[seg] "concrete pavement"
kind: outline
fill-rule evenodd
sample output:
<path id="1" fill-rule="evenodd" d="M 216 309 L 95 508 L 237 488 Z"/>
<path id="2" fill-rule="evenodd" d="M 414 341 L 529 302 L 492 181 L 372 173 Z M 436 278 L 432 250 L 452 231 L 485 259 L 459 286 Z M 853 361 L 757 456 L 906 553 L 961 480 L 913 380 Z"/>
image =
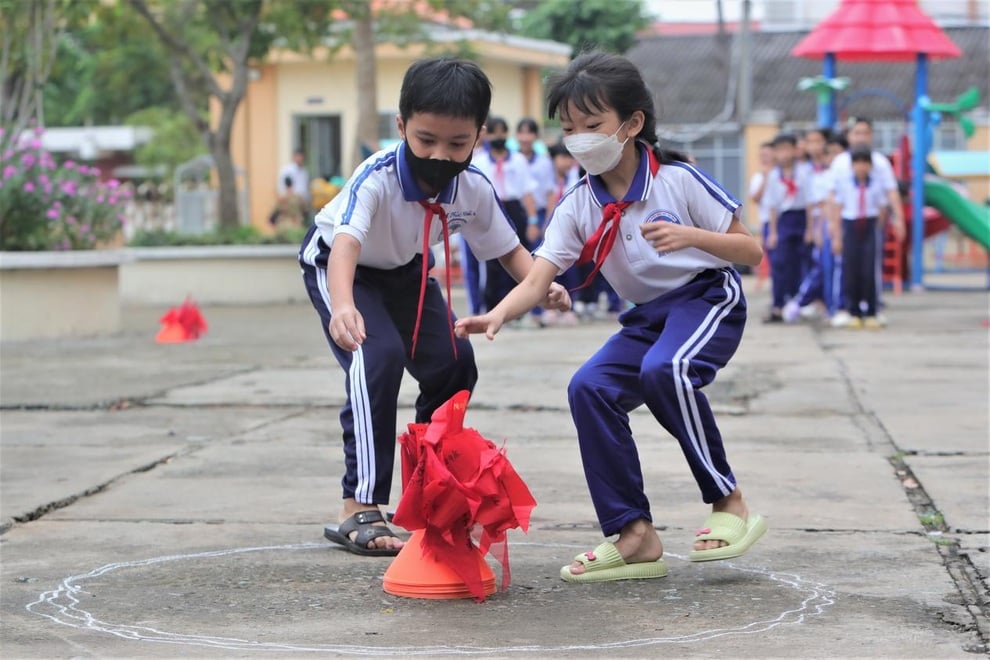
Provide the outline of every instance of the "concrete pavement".
<path id="1" fill-rule="evenodd" d="M 878 332 L 760 324 L 767 295 L 747 279 L 751 321 L 739 353 L 707 391 L 717 410 L 733 466 L 752 508 L 769 518 L 771 531 L 747 556 L 728 562 L 695 565 L 685 561 L 693 534 L 707 514 L 676 445 L 643 409 L 632 415 L 655 519 L 666 546 L 670 576 L 662 580 L 570 586 L 556 576 L 560 566 L 601 541 L 584 482 L 564 391 L 572 371 L 615 329 L 609 322 L 543 330 L 505 329 L 494 342 L 474 340 L 481 376 L 466 423 L 507 446 L 507 454 L 538 500 L 529 534 L 510 533 L 512 586 L 483 603 L 405 599 L 382 592 L 381 578 L 390 560 L 352 556 L 321 539 L 322 525 L 336 517 L 342 460 L 335 443 L 343 376 L 328 356 L 314 312 L 302 305 L 203 308 L 210 331 L 196 343 L 161 346 L 152 341 L 162 309 L 126 309 L 122 335 L 101 339 L 0 344 L 0 655 L 5 658 L 345 655 L 483 655 L 499 657 L 966 657 L 988 650 L 987 581 L 990 570 L 987 293 L 923 292 L 888 298 L 890 327 Z M 400 426 L 411 420 L 416 383 L 407 378 L 400 397 Z"/>

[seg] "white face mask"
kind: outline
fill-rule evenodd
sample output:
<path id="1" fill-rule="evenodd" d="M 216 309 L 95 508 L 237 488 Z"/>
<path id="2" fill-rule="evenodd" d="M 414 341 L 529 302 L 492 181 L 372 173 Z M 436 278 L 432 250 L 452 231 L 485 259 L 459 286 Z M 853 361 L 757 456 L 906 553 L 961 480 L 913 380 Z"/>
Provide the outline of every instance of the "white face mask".
<path id="1" fill-rule="evenodd" d="M 607 136 L 600 133 L 580 133 L 564 136 L 563 141 L 564 145 L 571 154 L 588 173 L 594 175 L 599 175 L 614 168 L 621 158 L 624 145 L 628 141 L 628 137 L 622 143 L 618 143 L 617 134 L 625 122 L 623 122 L 613 135 Z"/>

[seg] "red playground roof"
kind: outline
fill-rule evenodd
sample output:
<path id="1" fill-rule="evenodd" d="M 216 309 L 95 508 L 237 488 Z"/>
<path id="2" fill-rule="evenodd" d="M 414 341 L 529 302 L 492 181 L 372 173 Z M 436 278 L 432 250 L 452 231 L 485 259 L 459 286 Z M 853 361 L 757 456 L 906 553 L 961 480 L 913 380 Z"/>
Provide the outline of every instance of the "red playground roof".
<path id="1" fill-rule="evenodd" d="M 840 6 L 820 23 L 792 51 L 793 56 L 820 59 L 831 52 L 838 60 L 850 62 L 875 62 L 879 61 L 900 62 L 914 61 L 919 53 L 923 53 L 932 58 L 959 58 L 962 52 L 929 17 L 921 11 L 916 0 L 842 0 Z"/>

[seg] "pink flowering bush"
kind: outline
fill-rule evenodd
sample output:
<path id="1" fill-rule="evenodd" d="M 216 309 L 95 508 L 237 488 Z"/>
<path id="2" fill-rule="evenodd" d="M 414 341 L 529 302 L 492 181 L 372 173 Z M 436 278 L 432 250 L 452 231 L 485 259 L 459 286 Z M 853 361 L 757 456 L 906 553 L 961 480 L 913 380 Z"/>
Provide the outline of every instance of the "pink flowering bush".
<path id="1" fill-rule="evenodd" d="M 125 221 L 124 208 L 129 196 L 116 180 L 101 182 L 99 169 L 67 161 L 58 165 L 51 154 L 43 149 L 40 138 L 42 131 L 36 128 L 32 138 L 15 145 L 0 155 L 0 249 L 13 251 L 91 249 L 114 239 Z"/>

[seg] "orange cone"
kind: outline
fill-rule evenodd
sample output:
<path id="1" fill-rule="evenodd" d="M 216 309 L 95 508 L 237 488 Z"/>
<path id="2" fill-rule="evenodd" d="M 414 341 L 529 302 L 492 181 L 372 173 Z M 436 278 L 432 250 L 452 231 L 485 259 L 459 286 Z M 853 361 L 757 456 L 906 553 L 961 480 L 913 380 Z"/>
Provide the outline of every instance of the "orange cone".
<path id="1" fill-rule="evenodd" d="M 412 598 L 433 599 L 449 599 L 472 598 L 473 595 L 458 575 L 448 566 L 431 557 L 424 556 L 423 539 L 425 531 L 421 529 L 415 531 L 385 572 L 383 586 L 385 592 L 394 595 Z M 479 549 L 475 548 L 477 559 L 486 596 L 495 593 L 496 589 L 495 575 Z"/>
<path id="2" fill-rule="evenodd" d="M 168 321 L 160 330 L 155 337 L 156 343 L 181 343 L 189 340 L 189 336 L 186 330 L 180 323 L 173 321 Z"/>

